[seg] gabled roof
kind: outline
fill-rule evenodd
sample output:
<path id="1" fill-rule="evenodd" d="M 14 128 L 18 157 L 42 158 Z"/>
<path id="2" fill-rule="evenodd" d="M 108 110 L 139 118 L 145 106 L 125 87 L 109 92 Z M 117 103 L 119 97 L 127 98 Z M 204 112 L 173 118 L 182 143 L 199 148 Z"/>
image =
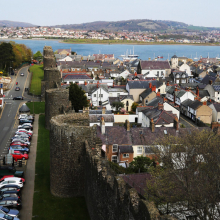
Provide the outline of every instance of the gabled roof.
<path id="1" fill-rule="evenodd" d="M 189 107 L 195 110 L 199 108 L 199 107 L 203 105 L 203 103 L 197 100 L 193 101 L 190 105 L 189 103 Z"/>
<path id="2" fill-rule="evenodd" d="M 142 70 L 144 69 L 147 70 L 161 69 L 160 70 L 166 69 L 170 69 L 170 66 L 168 61 L 140 61 L 140 65 Z"/>
<path id="3" fill-rule="evenodd" d="M 163 98 L 159 97 L 161 96 L 156 96 L 156 97 L 149 102 L 148 102 L 146 106 L 157 107 L 158 105 L 158 103 L 163 103 Z"/>
<path id="4" fill-rule="evenodd" d="M 182 106 L 187 107 L 191 104 L 192 104 L 193 101 L 191 99 L 187 99 L 181 103 Z"/>
<path id="5" fill-rule="evenodd" d="M 214 83 L 217 77 L 215 76 L 206 75 L 201 82 L 202 83 L 207 85 L 208 84 L 211 79 L 213 83 Z"/>
<path id="6" fill-rule="evenodd" d="M 99 88 L 101 88 L 105 91 L 108 92 L 108 86 L 105 84 L 99 84 L 97 89 L 97 84 L 89 84 L 85 85 L 79 84 L 79 85 L 84 91 L 90 95 Z"/>
<path id="7" fill-rule="evenodd" d="M 158 88 L 163 85 L 163 83 L 156 80 L 151 80 L 153 81 L 128 81 L 128 85 L 130 89 L 142 89 L 147 88 L 145 89 L 149 88 L 149 83 L 152 83 L 153 86 L 157 86 L 155 87 Z"/>
<path id="8" fill-rule="evenodd" d="M 186 92 L 185 90 L 182 90 L 178 91 L 178 93 L 176 95 L 177 98 L 179 98 L 183 96 Z"/>
<path id="9" fill-rule="evenodd" d="M 134 153 L 133 148 L 131 145 L 119 145 L 118 147 L 120 151 L 120 153 Z"/>
<path id="10" fill-rule="evenodd" d="M 119 97 L 120 101 L 123 101 L 125 99 L 130 99 L 134 101 L 133 96 L 134 95 L 120 95 Z"/>
<path id="11" fill-rule="evenodd" d="M 143 98 L 143 99 L 147 97 L 148 95 L 152 93 L 152 89 L 150 88 L 147 89 L 140 94 L 139 96 Z"/>

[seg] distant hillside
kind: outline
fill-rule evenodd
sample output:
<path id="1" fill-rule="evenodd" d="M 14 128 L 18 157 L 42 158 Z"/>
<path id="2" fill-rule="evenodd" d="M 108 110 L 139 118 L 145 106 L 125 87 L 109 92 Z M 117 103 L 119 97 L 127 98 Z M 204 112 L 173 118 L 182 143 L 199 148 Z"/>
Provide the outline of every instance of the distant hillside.
<path id="1" fill-rule="evenodd" d="M 182 22 L 160 20 L 138 19 L 136 20 L 129 20 L 112 22 L 100 21 L 79 24 L 57 25 L 53 27 L 58 27 L 66 29 L 85 30 L 96 30 L 117 31 L 121 31 L 125 30 L 130 31 L 177 31 L 179 30 L 182 31 L 186 31 L 207 30 L 211 30 L 220 29 L 218 28 L 213 28 L 199 27 L 186 24 Z"/>
<path id="2" fill-rule="evenodd" d="M 37 26 L 29 23 L 22 22 L 12 21 L 4 20 L 0 20 L 0 27 L 32 27 Z"/>

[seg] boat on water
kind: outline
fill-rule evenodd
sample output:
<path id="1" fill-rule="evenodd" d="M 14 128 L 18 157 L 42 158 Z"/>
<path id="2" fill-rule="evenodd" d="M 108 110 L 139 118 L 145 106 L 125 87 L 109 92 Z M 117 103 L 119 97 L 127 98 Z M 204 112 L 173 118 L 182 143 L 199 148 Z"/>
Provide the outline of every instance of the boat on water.
<path id="1" fill-rule="evenodd" d="M 215 58 L 218 60 L 220 60 L 219 53 L 218 56 Z"/>
<path id="2" fill-rule="evenodd" d="M 197 60 L 198 59 L 197 56 L 197 51 L 196 53 L 196 57 L 193 59 Z"/>
<path id="3" fill-rule="evenodd" d="M 126 55 L 121 55 L 119 56 L 123 58 L 123 60 L 127 60 L 136 59 L 140 56 L 139 55 L 135 55 L 134 52 L 134 46 L 133 49 L 133 53 L 132 55 L 130 51 L 130 54 L 128 54 L 128 50 L 126 51 Z"/>

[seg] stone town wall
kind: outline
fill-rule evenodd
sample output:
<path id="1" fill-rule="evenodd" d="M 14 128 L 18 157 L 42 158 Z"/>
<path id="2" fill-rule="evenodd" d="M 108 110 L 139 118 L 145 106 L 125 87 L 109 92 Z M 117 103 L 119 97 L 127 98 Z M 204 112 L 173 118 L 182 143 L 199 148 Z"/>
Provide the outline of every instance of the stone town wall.
<path id="1" fill-rule="evenodd" d="M 89 119 L 88 114 L 77 113 L 73 114 L 60 115 L 56 116 L 51 119 L 50 140 L 50 189 L 52 194 L 58 196 L 63 197 L 84 196 L 84 186 L 85 178 L 84 174 L 85 170 L 85 149 L 84 144 L 87 139 L 91 146 L 93 145 L 96 137 L 96 132 L 95 127 L 89 127 Z"/>
<path id="2" fill-rule="evenodd" d="M 69 90 L 67 89 L 50 89 L 45 91 L 46 96 L 45 94 L 45 126 L 48 130 L 50 127 L 50 119 L 54 116 L 68 112 L 72 109 L 71 105 L 71 101 L 69 101 Z"/>
<path id="3" fill-rule="evenodd" d="M 80 113 L 73 114 L 61 115 L 56 116 L 51 119 L 50 140 L 50 181 L 51 193 L 54 195 L 63 197 L 80 196 L 85 196 L 91 220 L 163 220 L 174 219 L 169 216 L 160 216 L 159 212 L 153 203 L 140 198 L 137 192 L 134 188 L 130 188 L 125 182 L 122 177 L 115 175 L 113 170 L 111 169 L 107 160 L 101 157 L 101 141 L 96 138 L 96 126 L 89 127 L 89 119 L 88 114 Z"/>

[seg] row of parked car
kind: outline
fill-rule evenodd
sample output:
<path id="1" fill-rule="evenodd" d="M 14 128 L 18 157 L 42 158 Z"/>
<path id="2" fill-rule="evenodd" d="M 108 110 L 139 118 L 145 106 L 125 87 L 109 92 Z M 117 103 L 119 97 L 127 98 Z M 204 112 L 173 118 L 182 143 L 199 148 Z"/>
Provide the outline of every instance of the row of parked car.
<path id="1" fill-rule="evenodd" d="M 14 175 L 6 175 L 0 178 L 0 220 L 19 220 L 20 213 L 19 211 L 22 206 L 22 202 L 21 195 L 22 189 L 25 183 L 25 179 L 19 175 L 19 177 L 15 175 L 22 173 L 18 171 L 14 172 Z M 19 115 L 19 125 L 17 130 L 11 140 L 10 146 L 9 147 L 9 151 L 15 161 L 22 160 L 28 160 L 28 154 L 30 151 L 31 140 L 33 133 L 33 127 L 34 117 L 25 114 Z M 1 175 L 4 171 L 0 169 L 0 173 Z"/>

